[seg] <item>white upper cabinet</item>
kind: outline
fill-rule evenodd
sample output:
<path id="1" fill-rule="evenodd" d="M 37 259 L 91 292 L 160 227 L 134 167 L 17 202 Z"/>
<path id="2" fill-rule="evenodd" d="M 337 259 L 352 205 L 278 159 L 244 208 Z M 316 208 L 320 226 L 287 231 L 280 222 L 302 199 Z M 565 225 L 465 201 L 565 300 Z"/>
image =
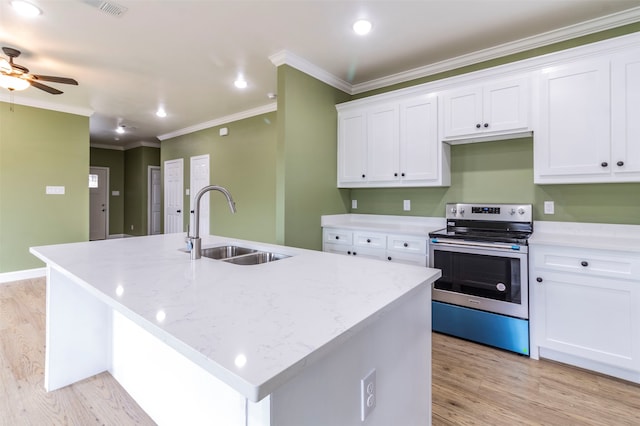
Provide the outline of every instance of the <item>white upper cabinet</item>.
<path id="1" fill-rule="evenodd" d="M 537 184 L 631 182 L 640 181 L 640 126 L 638 122 L 640 111 L 640 51 L 623 53 L 612 56 L 604 56 L 553 66 L 538 72 L 539 95 L 538 108 L 534 126 L 536 130 L 534 144 L 534 180 Z"/>
<path id="2" fill-rule="evenodd" d="M 611 94 L 612 106 L 611 110 L 612 128 L 612 172 L 618 181 L 640 181 L 640 50 L 632 52 L 617 55 L 612 58 L 612 90 Z"/>
<path id="3" fill-rule="evenodd" d="M 491 80 L 481 85 L 471 86 L 446 91 L 443 95 L 443 132 L 444 140 L 453 140 L 469 138 L 487 137 L 506 134 L 525 132 L 529 130 L 530 100 L 530 91 L 529 76 L 515 78 Z"/>
<path id="4" fill-rule="evenodd" d="M 338 106 L 338 187 L 372 187 L 445 186 L 449 184 L 449 148 L 438 141 L 438 97 L 430 95 L 417 95 L 395 99 L 373 102 L 343 104 Z"/>

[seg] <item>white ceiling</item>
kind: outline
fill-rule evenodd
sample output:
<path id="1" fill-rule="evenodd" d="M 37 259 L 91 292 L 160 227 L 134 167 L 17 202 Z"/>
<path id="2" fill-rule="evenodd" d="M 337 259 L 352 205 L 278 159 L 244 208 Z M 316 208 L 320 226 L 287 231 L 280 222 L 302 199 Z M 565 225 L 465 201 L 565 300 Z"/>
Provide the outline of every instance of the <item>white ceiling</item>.
<path id="1" fill-rule="evenodd" d="M 266 97 L 269 92 L 277 93 L 276 63 L 283 60 L 313 69 L 317 75 L 352 93 L 426 74 L 434 64 L 460 64 L 460 59 L 481 50 L 489 58 L 492 52 L 506 52 L 505 44 L 515 50 L 532 45 L 530 37 L 547 33 L 565 37 L 640 20 L 640 0 L 424 0 L 420 1 L 306 0 L 271 1 L 267 0 L 117 0 L 108 2 L 127 9 L 118 17 L 96 8 L 103 0 L 32 0 L 44 13 L 32 19 L 17 16 L 6 0 L 0 0 L 0 46 L 15 47 L 23 52 L 16 62 L 30 69 L 32 73 L 76 78 L 79 87 L 50 83 L 65 93 L 53 96 L 34 88 L 10 94 L 1 88 L 0 100 L 91 115 L 91 144 L 122 146 L 135 142 L 155 142 L 158 136 L 175 134 L 229 117 L 236 117 L 247 111 L 273 108 L 273 101 Z M 373 22 L 373 31 L 365 37 L 355 35 L 350 28 L 356 19 L 365 17 Z M 235 89 L 233 82 L 239 73 L 249 82 L 246 90 Z M 120 124 L 126 125 L 127 134 L 118 137 L 113 130 Z M 160 105 L 169 113 L 163 120 L 154 115 Z"/>

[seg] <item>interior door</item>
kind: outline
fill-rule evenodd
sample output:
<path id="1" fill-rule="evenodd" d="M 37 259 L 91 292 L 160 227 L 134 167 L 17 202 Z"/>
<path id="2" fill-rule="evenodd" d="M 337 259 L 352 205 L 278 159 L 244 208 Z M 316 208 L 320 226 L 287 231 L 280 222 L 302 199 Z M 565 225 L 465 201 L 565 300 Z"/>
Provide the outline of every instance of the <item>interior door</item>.
<path id="1" fill-rule="evenodd" d="M 90 167 L 89 183 L 90 199 L 90 232 L 89 237 L 91 241 L 98 240 L 103 240 L 107 238 L 108 233 L 107 229 L 108 221 L 108 183 L 109 169 L 102 167 Z"/>
<path id="2" fill-rule="evenodd" d="M 191 157 L 190 162 L 190 211 L 193 212 L 195 208 L 195 197 L 202 188 L 209 185 L 210 179 L 209 167 L 210 163 L 209 154 L 199 156 Z M 204 194 L 200 201 L 199 234 L 201 236 L 209 235 L 209 226 L 210 198 L 209 192 Z M 194 215 L 191 213 L 191 225 L 190 229 L 193 229 L 193 223 Z"/>
<path id="3" fill-rule="evenodd" d="M 174 160 L 169 160 L 164 162 L 164 203 L 165 219 L 164 221 L 165 233 L 176 233 L 183 232 L 183 159 L 178 159 Z"/>
<path id="4" fill-rule="evenodd" d="M 161 172 L 160 167 L 153 166 L 149 166 L 148 187 L 148 235 L 162 234 L 161 225 Z"/>

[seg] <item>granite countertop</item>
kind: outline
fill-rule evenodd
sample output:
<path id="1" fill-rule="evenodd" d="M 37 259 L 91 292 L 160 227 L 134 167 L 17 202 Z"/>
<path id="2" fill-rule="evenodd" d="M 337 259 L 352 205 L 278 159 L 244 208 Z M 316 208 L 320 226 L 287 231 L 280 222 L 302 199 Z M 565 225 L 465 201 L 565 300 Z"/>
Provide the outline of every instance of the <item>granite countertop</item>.
<path id="1" fill-rule="evenodd" d="M 353 334 L 374 321 L 385 310 L 409 297 L 421 286 L 429 285 L 441 275 L 439 270 L 261 243 L 217 237 L 204 237 L 202 247 L 231 244 L 283 253 L 292 257 L 258 265 L 237 265 L 205 258 L 192 262 L 184 249 L 184 234 L 171 234 L 30 248 L 31 252 L 50 266 L 60 270 L 80 286 L 251 400 L 258 401 Z"/>
<path id="2" fill-rule="evenodd" d="M 557 222 L 535 221 L 533 234 L 529 240 L 529 245 L 552 245 L 573 248 L 615 250 L 640 253 L 640 226 L 632 225 L 568 222 Z"/>
<path id="3" fill-rule="evenodd" d="M 321 226 L 355 230 L 377 231 L 383 233 L 410 235 L 428 238 L 429 233 L 446 227 L 446 223 L 445 218 L 437 217 L 399 216 L 358 214 L 345 214 L 341 215 L 326 215 L 321 217 Z"/>

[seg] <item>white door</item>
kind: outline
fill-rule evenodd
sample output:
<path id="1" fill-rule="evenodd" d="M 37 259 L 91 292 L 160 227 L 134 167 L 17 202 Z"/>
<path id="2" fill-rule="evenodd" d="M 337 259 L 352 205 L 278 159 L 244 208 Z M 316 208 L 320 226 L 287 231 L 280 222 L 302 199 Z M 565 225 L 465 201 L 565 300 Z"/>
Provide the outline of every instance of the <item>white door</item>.
<path id="1" fill-rule="evenodd" d="M 183 159 L 165 161 L 164 166 L 164 200 L 165 222 L 164 220 L 165 233 L 176 233 L 183 232 Z"/>
<path id="2" fill-rule="evenodd" d="M 190 162 L 190 211 L 193 212 L 195 208 L 195 197 L 200 190 L 209 184 L 209 167 L 210 161 L 208 154 L 199 156 L 191 157 Z M 209 235 L 209 219 L 210 203 L 209 201 L 210 193 L 205 193 L 201 199 L 200 203 L 199 234 L 201 236 Z M 194 227 L 193 221 L 194 216 L 192 212 L 190 230 Z"/>
<path id="3" fill-rule="evenodd" d="M 148 235 L 162 234 L 161 225 L 161 171 L 159 166 L 149 166 L 148 171 L 148 192 L 147 196 L 148 200 L 148 229 L 147 231 Z"/>
<path id="4" fill-rule="evenodd" d="M 102 240 L 106 239 L 108 234 L 107 230 L 108 222 L 108 190 L 109 186 L 108 182 L 109 172 L 109 168 L 99 167 L 90 167 L 89 183 L 90 199 L 90 233 L 89 237 L 91 241 L 96 240 Z"/>

